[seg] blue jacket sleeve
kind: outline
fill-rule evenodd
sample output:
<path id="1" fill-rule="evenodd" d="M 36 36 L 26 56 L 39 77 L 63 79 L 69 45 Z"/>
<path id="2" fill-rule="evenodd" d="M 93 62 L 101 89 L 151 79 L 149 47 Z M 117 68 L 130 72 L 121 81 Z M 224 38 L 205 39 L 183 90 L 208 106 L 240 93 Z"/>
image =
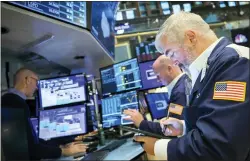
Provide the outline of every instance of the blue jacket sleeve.
<path id="1" fill-rule="evenodd" d="M 250 151 L 250 125 L 249 127 L 250 119 L 250 105 L 249 98 L 250 100 L 249 71 L 249 60 L 245 58 L 232 57 L 227 60 L 224 59 L 221 63 L 217 63 L 215 70 L 210 73 L 210 77 L 204 86 L 202 92 L 201 90 L 199 100 L 195 101 L 191 108 L 196 108 L 198 117 L 196 123 L 196 128 L 190 131 L 182 137 L 172 140 L 168 143 L 167 152 L 168 161 L 210 161 L 215 160 L 238 161 L 245 161 Z M 215 83 L 222 81 L 233 81 L 246 82 L 245 100 L 241 102 L 240 101 L 222 100 L 217 100 L 213 99 Z"/>
<path id="2" fill-rule="evenodd" d="M 149 121 L 145 120 L 144 120 L 140 123 L 139 128 L 139 129 L 145 131 L 161 135 L 163 135 L 162 129 L 161 128 L 160 123 L 156 122 Z"/>

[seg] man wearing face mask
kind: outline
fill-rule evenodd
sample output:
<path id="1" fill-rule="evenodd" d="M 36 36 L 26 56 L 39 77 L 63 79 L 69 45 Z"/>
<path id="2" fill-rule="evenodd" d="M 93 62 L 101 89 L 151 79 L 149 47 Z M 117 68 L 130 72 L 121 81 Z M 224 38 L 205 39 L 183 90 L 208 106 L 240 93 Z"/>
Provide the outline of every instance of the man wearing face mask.
<path id="1" fill-rule="evenodd" d="M 179 66 L 174 63 L 171 59 L 164 55 L 159 56 L 153 65 L 153 69 L 157 76 L 163 84 L 167 86 L 169 97 L 169 103 L 176 104 L 176 105 L 185 106 L 186 101 L 185 88 L 185 80 L 189 78 L 188 77 L 185 73 L 182 72 Z M 136 110 L 131 109 L 125 110 L 124 109 L 124 114 L 128 115 L 131 117 L 125 119 L 134 121 L 135 126 L 139 128 L 141 130 L 147 131 L 158 134 L 162 134 L 162 136 L 165 132 L 163 127 L 164 126 L 157 122 L 148 121 L 144 120 L 143 116 Z M 178 119 L 182 120 L 183 122 L 183 118 L 182 114 L 180 115 L 172 113 L 168 113 L 170 118 L 166 121 L 170 124 Z M 173 130 L 173 132 L 177 132 L 175 131 Z"/>
<path id="2" fill-rule="evenodd" d="M 81 152 L 85 152 L 87 148 L 87 146 L 83 144 L 77 143 L 71 143 L 64 146 L 56 147 L 44 145 L 45 144 L 40 143 L 38 138 L 33 128 L 32 129 L 32 124 L 30 120 L 30 115 L 29 108 L 25 101 L 27 97 L 32 97 L 37 88 L 38 77 L 35 73 L 30 70 L 24 68 L 20 68 L 16 73 L 14 77 L 14 88 L 9 90 L 9 92 L 3 95 L 1 100 L 2 102 L 2 106 L 10 108 L 22 108 L 25 110 L 25 114 L 28 118 L 25 120 L 19 120 L 21 121 L 25 121 L 27 125 L 27 135 L 28 147 L 30 156 L 30 160 L 51 159 L 55 158 L 59 158 L 62 156 L 69 156 L 74 155 Z M 20 138 L 16 138 L 17 142 L 15 143 L 18 144 L 18 139 Z M 16 158 L 17 161 L 20 158 Z"/>
<path id="3" fill-rule="evenodd" d="M 184 110 L 185 123 L 175 122 L 180 126 L 186 125 L 186 134 L 181 137 L 174 139 L 157 139 L 149 137 L 137 137 L 136 140 L 144 143 L 144 148 L 147 153 L 155 155 L 169 161 L 210 161 L 214 160 L 227 161 L 249 161 L 250 159 L 250 102 L 249 69 L 250 65 L 249 56 L 249 48 L 241 46 L 231 43 L 228 39 L 223 37 L 219 39 L 204 20 L 198 15 L 192 13 L 180 12 L 180 13 L 172 15 L 167 19 L 158 32 L 156 38 L 156 48 L 176 62 L 182 63 L 190 72 L 192 80 L 192 90 L 190 94 L 188 105 Z"/>

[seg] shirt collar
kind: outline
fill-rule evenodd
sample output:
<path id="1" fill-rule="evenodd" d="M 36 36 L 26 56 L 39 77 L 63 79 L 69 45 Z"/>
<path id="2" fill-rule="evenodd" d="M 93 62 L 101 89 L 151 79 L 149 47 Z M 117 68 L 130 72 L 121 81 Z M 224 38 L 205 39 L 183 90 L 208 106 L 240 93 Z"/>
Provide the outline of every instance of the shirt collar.
<path id="1" fill-rule="evenodd" d="M 169 99 L 170 98 L 172 90 L 178 81 L 185 73 L 182 73 L 180 74 L 172 81 L 171 82 L 167 87 L 169 95 Z"/>
<path id="2" fill-rule="evenodd" d="M 23 99 L 25 100 L 28 98 L 24 95 L 26 94 L 24 94 L 18 90 L 14 88 L 10 88 L 12 89 L 8 89 L 10 90 L 7 92 L 15 94 L 19 96 Z"/>
<path id="3" fill-rule="evenodd" d="M 194 87 L 194 85 L 201 71 L 204 67 L 206 67 L 207 62 L 208 58 L 211 54 L 213 50 L 223 37 L 217 40 L 213 43 L 198 57 L 193 62 L 189 67 L 189 70 L 191 75 L 192 83 L 192 87 Z"/>

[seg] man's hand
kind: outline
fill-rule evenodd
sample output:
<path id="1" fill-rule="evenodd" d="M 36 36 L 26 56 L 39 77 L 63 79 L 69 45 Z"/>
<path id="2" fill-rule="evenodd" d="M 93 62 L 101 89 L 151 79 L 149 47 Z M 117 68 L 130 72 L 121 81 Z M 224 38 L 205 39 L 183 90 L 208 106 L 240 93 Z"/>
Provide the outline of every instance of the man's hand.
<path id="1" fill-rule="evenodd" d="M 99 133 L 98 132 L 97 130 L 92 132 L 91 132 L 85 135 L 80 135 L 75 138 L 75 141 L 81 141 L 85 138 L 89 136 L 93 136 Z"/>
<path id="2" fill-rule="evenodd" d="M 60 147 L 62 151 L 62 155 L 65 156 L 71 156 L 75 155 L 79 153 L 85 153 L 88 147 L 86 146 L 88 145 L 78 142 L 75 142 L 67 144 L 66 145 L 62 147 L 61 145 Z"/>
<path id="3" fill-rule="evenodd" d="M 154 152 L 154 148 L 155 144 L 158 139 L 151 137 L 141 136 L 137 136 L 133 138 L 135 139 L 134 140 L 138 142 L 142 142 L 143 143 L 143 147 L 146 152 L 147 153 L 151 155 L 155 155 Z"/>
<path id="4" fill-rule="evenodd" d="M 125 118 L 124 119 L 133 121 L 136 127 L 138 128 L 140 124 L 144 119 L 141 113 L 140 114 L 137 110 L 131 109 L 127 109 L 129 110 L 124 110 L 124 112 L 123 113 L 131 117 Z"/>
<path id="5" fill-rule="evenodd" d="M 164 135 L 169 136 L 179 136 L 183 134 L 183 122 L 181 120 L 174 118 L 170 118 L 172 117 L 168 118 L 167 120 L 162 120 L 161 119 L 160 124 L 163 130 Z"/>

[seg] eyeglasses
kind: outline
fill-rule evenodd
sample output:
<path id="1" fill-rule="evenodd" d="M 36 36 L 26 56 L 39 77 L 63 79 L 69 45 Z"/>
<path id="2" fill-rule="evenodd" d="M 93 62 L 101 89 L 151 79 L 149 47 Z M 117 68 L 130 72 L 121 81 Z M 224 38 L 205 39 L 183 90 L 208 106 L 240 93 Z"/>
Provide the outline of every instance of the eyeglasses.
<path id="1" fill-rule="evenodd" d="M 38 85 L 38 81 L 40 81 L 36 78 L 31 76 L 29 78 L 32 78 L 34 81 L 35 79 L 36 85 Z M 27 79 L 28 77 L 25 78 Z"/>

